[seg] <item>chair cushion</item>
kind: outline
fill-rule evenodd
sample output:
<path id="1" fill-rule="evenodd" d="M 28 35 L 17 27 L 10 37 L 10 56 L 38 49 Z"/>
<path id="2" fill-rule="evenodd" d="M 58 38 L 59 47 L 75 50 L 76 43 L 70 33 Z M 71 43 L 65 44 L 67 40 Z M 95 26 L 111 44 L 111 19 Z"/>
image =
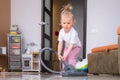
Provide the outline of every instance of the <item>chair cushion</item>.
<path id="1" fill-rule="evenodd" d="M 93 48 L 91 51 L 93 53 L 105 51 L 114 50 L 114 49 L 118 49 L 118 45 L 116 44 L 111 44 L 113 45 L 102 46 Z"/>

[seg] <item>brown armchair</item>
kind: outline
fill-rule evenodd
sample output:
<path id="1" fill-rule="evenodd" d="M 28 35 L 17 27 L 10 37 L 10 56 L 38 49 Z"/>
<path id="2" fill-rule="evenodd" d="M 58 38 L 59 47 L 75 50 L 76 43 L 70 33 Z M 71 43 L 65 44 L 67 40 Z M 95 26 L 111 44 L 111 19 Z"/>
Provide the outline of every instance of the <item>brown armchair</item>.
<path id="1" fill-rule="evenodd" d="M 95 48 L 93 48 L 91 53 L 88 54 L 88 73 L 93 74 L 120 74 L 120 28 L 119 26 L 117 30 L 118 38 L 118 44 L 113 45 L 109 45 Z"/>

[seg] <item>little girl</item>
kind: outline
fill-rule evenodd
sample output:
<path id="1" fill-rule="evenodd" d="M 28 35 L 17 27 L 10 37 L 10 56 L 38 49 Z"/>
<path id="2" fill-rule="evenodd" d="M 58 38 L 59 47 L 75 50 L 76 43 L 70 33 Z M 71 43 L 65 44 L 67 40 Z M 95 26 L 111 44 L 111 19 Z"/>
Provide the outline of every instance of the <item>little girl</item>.
<path id="1" fill-rule="evenodd" d="M 73 26 L 74 26 L 75 22 L 75 19 L 73 14 L 72 13 L 72 6 L 69 4 L 65 6 L 62 8 L 60 19 L 61 18 L 60 24 L 62 27 L 62 28 L 59 33 L 58 42 L 59 40 L 58 47 L 58 58 L 59 60 L 63 60 L 67 61 L 67 62 L 75 67 L 76 63 L 76 58 L 77 58 L 80 51 L 81 43 L 79 39 L 77 31 L 75 30 Z M 62 53 L 63 43 L 65 40 L 65 46 L 63 56 Z"/>

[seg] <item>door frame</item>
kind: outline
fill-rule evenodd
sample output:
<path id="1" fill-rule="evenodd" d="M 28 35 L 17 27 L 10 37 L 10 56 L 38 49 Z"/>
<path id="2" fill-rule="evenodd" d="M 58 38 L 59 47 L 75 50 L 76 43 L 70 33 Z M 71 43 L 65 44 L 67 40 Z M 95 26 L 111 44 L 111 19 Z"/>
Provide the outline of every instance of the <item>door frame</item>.
<path id="1" fill-rule="evenodd" d="M 45 38 L 48 38 L 46 39 L 50 41 L 50 48 L 52 48 L 52 0 L 50 0 L 50 5 L 51 13 L 45 6 L 45 0 L 42 0 L 42 4 L 41 2 L 42 6 L 42 8 L 41 12 L 42 10 L 41 14 L 42 12 L 41 17 L 41 21 L 45 22 L 45 11 L 48 15 L 49 13 L 50 19 L 50 25 L 49 23 L 50 27 L 50 36 L 46 35 L 45 32 L 45 25 L 48 25 L 47 24 L 47 23 L 44 25 L 41 25 L 41 49 L 46 47 L 45 44 Z M 48 65 L 50 69 L 52 66 L 52 54 L 50 54 L 50 63 L 49 61 L 50 65 Z M 47 71 L 42 65 L 41 70 L 43 72 L 47 72 Z M 42 59 L 45 64 L 46 62 L 44 56 L 45 56 L 43 53 L 42 58 L 44 59 Z"/>
<path id="2" fill-rule="evenodd" d="M 86 57 L 86 44 L 87 46 L 86 42 L 87 38 L 87 34 L 86 34 L 87 32 L 86 33 L 87 27 L 87 0 L 84 0 L 83 13 L 84 14 L 83 17 L 84 17 L 83 22 L 83 28 L 84 26 L 83 31 L 83 35 L 84 35 L 86 36 L 83 36 L 83 56 L 84 60 Z"/>

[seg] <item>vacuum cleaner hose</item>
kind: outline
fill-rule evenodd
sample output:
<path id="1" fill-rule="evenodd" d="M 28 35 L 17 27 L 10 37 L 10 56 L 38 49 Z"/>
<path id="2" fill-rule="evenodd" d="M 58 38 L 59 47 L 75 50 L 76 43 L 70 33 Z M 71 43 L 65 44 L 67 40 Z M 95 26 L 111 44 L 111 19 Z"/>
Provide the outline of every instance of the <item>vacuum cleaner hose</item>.
<path id="1" fill-rule="evenodd" d="M 50 48 L 47 47 L 40 50 L 40 61 L 43 67 L 47 70 L 52 73 L 58 74 L 62 73 L 59 71 L 55 71 L 46 66 L 43 60 L 42 59 L 42 54 L 45 54 L 43 52 L 46 50 L 51 51 L 49 52 L 53 53 L 57 55 L 57 52 Z"/>

